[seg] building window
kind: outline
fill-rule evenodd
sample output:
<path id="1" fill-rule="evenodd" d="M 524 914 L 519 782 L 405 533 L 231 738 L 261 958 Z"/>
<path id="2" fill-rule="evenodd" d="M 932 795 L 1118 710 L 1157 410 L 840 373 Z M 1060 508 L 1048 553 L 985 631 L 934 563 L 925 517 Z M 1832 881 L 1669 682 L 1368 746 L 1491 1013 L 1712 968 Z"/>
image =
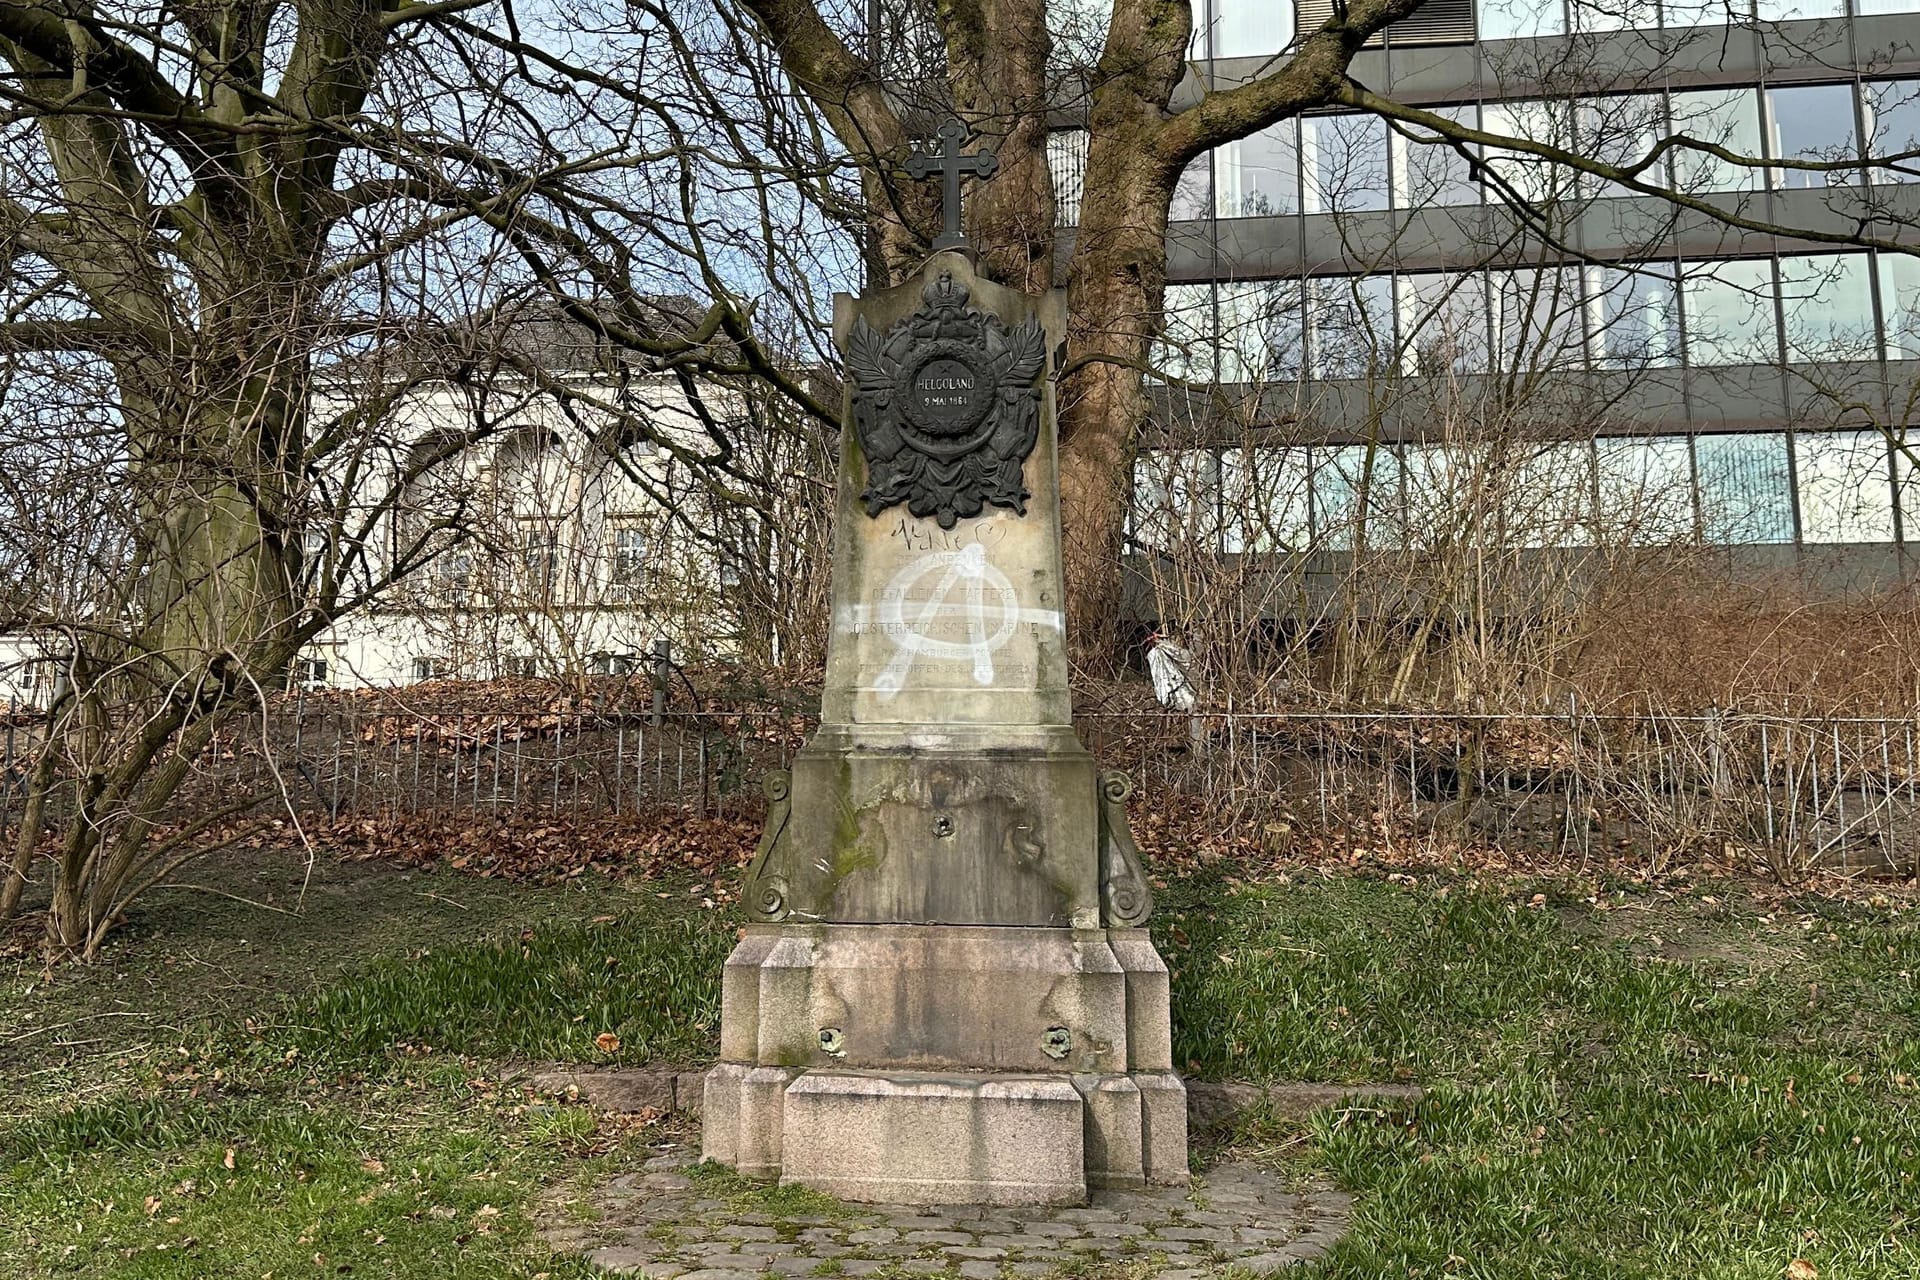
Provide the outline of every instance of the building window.
<path id="1" fill-rule="evenodd" d="M 1508 200 L 1534 205 L 1573 197 L 1576 184 L 1575 171 L 1534 155 L 1490 147 L 1487 157 L 1489 199 Z M 1486 104 L 1481 111 L 1487 132 L 1568 149 L 1575 144 L 1574 120 L 1578 112 L 1574 101 L 1557 100 L 1525 100 Z"/>
<path id="2" fill-rule="evenodd" d="M 1879 431 L 1795 432 L 1793 442 L 1803 542 L 1812 544 L 1893 542 L 1893 522 L 1887 441 Z"/>
<path id="3" fill-rule="evenodd" d="M 1294 6 L 1291 0 L 1210 0 L 1206 10 L 1210 19 L 1207 23 L 1211 38 L 1211 56 L 1217 58 L 1254 57 L 1279 53 L 1291 43 L 1294 33 Z M 1201 20 L 1196 12 L 1196 24 Z"/>
<path id="4" fill-rule="evenodd" d="M 1659 24 L 1659 6 L 1656 0 L 1569 0 L 1572 30 L 1584 33 L 1634 29 L 1651 29 Z"/>
<path id="5" fill-rule="evenodd" d="M 1639 438 L 1603 437 L 1595 442 L 1598 500 L 1595 519 L 1598 540 L 1607 545 L 1668 545 L 1692 540 L 1694 531 L 1694 494 L 1689 443 L 1685 437 L 1664 436 Z"/>
<path id="6" fill-rule="evenodd" d="M 1213 290 L 1211 285 L 1169 285 L 1164 292 L 1164 324 L 1151 363 L 1162 378 L 1168 381 L 1193 382 L 1211 382 L 1215 376 L 1215 332 Z"/>
<path id="7" fill-rule="evenodd" d="M 1402 274 L 1398 279 L 1399 332 L 1405 336 L 1400 365 L 1406 373 L 1433 376 L 1484 372 L 1488 365 L 1490 324 L 1485 277 L 1479 273 Z"/>
<path id="8" fill-rule="evenodd" d="M 1584 366 L 1584 338 L 1582 321 L 1583 301 L 1578 268 L 1548 268 L 1502 271 L 1491 274 L 1494 331 L 1493 349 L 1511 371 L 1523 372 Z"/>
<path id="9" fill-rule="evenodd" d="M 1677 363 L 1681 347 L 1678 296 L 1673 267 L 1653 262 L 1632 267 L 1589 269 L 1589 311 L 1593 359 L 1604 368 L 1630 369 L 1667 367 Z"/>
<path id="10" fill-rule="evenodd" d="M 1083 129 L 1051 132 L 1047 140 L 1047 160 L 1056 202 L 1056 226 L 1078 226 L 1087 155 L 1088 135 Z"/>
<path id="11" fill-rule="evenodd" d="M 1769 154 L 1772 158 L 1827 163 L 1857 160 L 1853 91 L 1851 85 L 1809 85 L 1768 88 L 1767 92 Z M 1821 188 L 1854 185 L 1859 181 L 1858 170 L 1849 163 L 1847 168 L 1832 170 L 1807 170 L 1775 167 L 1771 170 L 1773 185 L 1781 189 Z"/>
<path id="12" fill-rule="evenodd" d="M 1199 550 L 1210 551 L 1220 545 L 1218 525 L 1218 462 L 1215 454 L 1205 450 L 1158 450 L 1142 454 L 1135 466 L 1133 537 L 1137 546 L 1165 553 Z"/>
<path id="13" fill-rule="evenodd" d="M 1412 138 L 1396 131 L 1390 135 L 1392 196 L 1396 208 L 1413 210 L 1431 207 L 1479 204 L 1482 195 L 1467 156 L 1478 150 L 1469 145 L 1462 151 L 1438 134 L 1411 126 Z M 1470 106 L 1429 108 L 1432 114 L 1469 128 L 1478 128 L 1479 108 Z"/>
<path id="14" fill-rule="evenodd" d="M 610 578 L 617 598 L 630 599 L 637 595 L 643 586 L 650 548 L 650 543 L 645 526 L 637 523 L 616 524 L 612 532 Z"/>
<path id="15" fill-rule="evenodd" d="M 1882 306 L 1885 318 L 1884 340 L 1886 357 L 1890 360 L 1920 360 L 1920 258 L 1900 253 L 1879 253 L 1877 257 Z"/>
<path id="16" fill-rule="evenodd" d="M 1672 28 L 1681 28 L 1706 25 L 1725 25 L 1743 20 L 1747 16 L 1748 6 L 1745 0 L 1661 0 L 1662 25 Z"/>
<path id="17" fill-rule="evenodd" d="M 1207 219 L 1213 208 L 1210 155 L 1204 154 L 1189 163 L 1178 182 L 1170 201 L 1169 217 L 1172 222 L 1193 221 Z"/>
<path id="18" fill-rule="evenodd" d="M 1708 542 L 1741 545 L 1792 543 L 1794 536 L 1792 476 L 1785 433 L 1702 434 L 1694 442 L 1703 535 Z"/>
<path id="19" fill-rule="evenodd" d="M 1576 105 L 1575 124 L 1581 152 L 1618 168 L 1631 168 L 1645 160 L 1666 136 L 1665 109 L 1662 99 L 1656 94 L 1627 94 L 1583 99 Z M 1617 196 L 1638 194 L 1629 188 L 1595 178 L 1582 177 L 1595 196 Z M 1664 158 L 1639 173 L 1641 180 L 1657 188 L 1668 184 L 1668 164 Z"/>
<path id="20" fill-rule="evenodd" d="M 557 533 L 544 521 L 528 521 L 521 524 L 520 560 L 526 588 L 531 596 L 546 597 L 552 594 L 557 579 L 559 554 Z"/>
<path id="21" fill-rule="evenodd" d="M 1902 541 L 1910 543 L 1916 541 L 1916 534 L 1920 532 L 1920 487 L 1916 487 L 1916 473 L 1913 459 L 1910 455 L 1920 456 L 1920 440 L 1909 439 L 1907 429 L 1897 426 L 1888 435 L 1888 444 L 1893 464 L 1894 500 L 1902 522 L 1900 530 Z"/>
<path id="22" fill-rule="evenodd" d="M 1505 545 L 1521 547 L 1573 547 L 1591 543 L 1595 492 L 1594 456 L 1590 442 L 1521 443 L 1494 486 L 1500 498 Z"/>
<path id="23" fill-rule="evenodd" d="M 533 655 L 508 655 L 502 661 L 502 672 L 507 678 L 530 679 L 538 676 L 538 661 Z"/>
<path id="24" fill-rule="evenodd" d="M 1435 443 L 1406 445 L 1401 453 L 1404 482 L 1404 543 L 1414 550 L 1442 549 L 1479 526 L 1483 516 L 1482 506 L 1483 496 L 1475 481 L 1473 463 L 1457 446 Z"/>
<path id="25" fill-rule="evenodd" d="M 1287 552 L 1302 549 L 1309 540 L 1309 455 L 1304 448 L 1266 448 L 1235 449 L 1220 458 L 1220 481 L 1226 519 L 1223 534 L 1223 549 L 1229 552 Z"/>
<path id="26" fill-rule="evenodd" d="M 1325 549 L 1349 550 L 1361 544 L 1362 512 L 1365 516 L 1365 547 L 1395 546 L 1401 541 L 1402 473 L 1399 456 L 1387 445 L 1359 445 L 1313 448 L 1311 491 L 1315 544 Z"/>
<path id="27" fill-rule="evenodd" d="M 1223 283 L 1218 287 L 1221 339 L 1219 376 L 1221 381 L 1261 384 L 1296 380 L 1302 376 L 1304 351 L 1303 286 L 1298 280 Z"/>
<path id="28" fill-rule="evenodd" d="M 329 681 L 330 665 L 325 657 L 307 656 L 295 660 L 293 675 L 296 684 L 306 687 L 326 687 Z"/>
<path id="29" fill-rule="evenodd" d="M 1477 33 L 1482 40 L 1527 38 L 1562 34 L 1566 28 L 1566 16 L 1561 0 L 1477 0 Z"/>
<path id="30" fill-rule="evenodd" d="M 1876 358 L 1878 345 L 1868 258 L 1864 253 L 1785 256 L 1779 260 L 1779 282 L 1787 358 L 1793 362 L 1844 361 L 1869 361 Z"/>
<path id="31" fill-rule="evenodd" d="M 1745 88 L 1676 92 L 1670 97 L 1673 135 L 1716 146 L 1743 157 L 1759 157 L 1761 153 L 1757 89 Z M 1692 147 L 1680 146 L 1674 150 L 1675 186 L 1690 194 L 1751 190 L 1759 186 L 1759 167 L 1733 163 Z"/>
<path id="32" fill-rule="evenodd" d="M 1472 44 L 1475 37 L 1475 0 L 1427 0 L 1418 10 L 1390 23 L 1384 31 L 1366 40 L 1363 47 L 1377 49 L 1390 45 L 1403 49 L 1424 45 Z M 1307 32 L 1318 31 L 1332 19 L 1339 0 L 1298 0 L 1296 27 Z"/>
<path id="33" fill-rule="evenodd" d="M 1774 22 L 1844 16 L 1846 12 L 1845 0 L 1756 0 L 1756 15 L 1761 21 Z"/>
<path id="34" fill-rule="evenodd" d="M 1304 177 L 1303 206 L 1307 213 L 1335 213 L 1383 210 L 1389 206 L 1389 170 L 1386 120 L 1377 116 L 1354 114 L 1310 116 L 1301 120 L 1301 150 Z"/>
<path id="35" fill-rule="evenodd" d="M 1240 140 L 1223 145 L 1215 150 L 1215 213 L 1222 218 L 1251 217 L 1298 213 L 1300 208 L 1299 155 L 1296 120 L 1287 120 Z"/>
<path id="36" fill-rule="evenodd" d="M 1890 157 L 1920 152 L 1920 80 L 1866 82 L 1862 87 L 1862 112 L 1866 134 L 1866 154 L 1870 157 Z M 1869 179 L 1876 183 L 1896 183 L 1920 180 L 1920 161 L 1912 158 L 1889 164 L 1870 165 Z"/>
<path id="37" fill-rule="evenodd" d="M 465 550 L 451 550 L 443 553 L 433 561 L 429 574 L 430 587 L 437 602 L 449 607 L 463 607 L 469 602 L 472 579 L 472 554 Z"/>
<path id="38" fill-rule="evenodd" d="M 1389 366 L 1394 348 L 1394 304 L 1391 276 L 1312 279 L 1308 284 L 1309 348 L 1310 371 L 1316 378 L 1360 378 Z"/>
<path id="39" fill-rule="evenodd" d="M 1697 367 L 1724 365 L 1769 364 L 1778 360 L 1774 304 L 1773 268 L 1770 260 L 1732 260 L 1689 266 L 1682 284 L 1686 346 L 1689 363 Z"/>
<path id="40" fill-rule="evenodd" d="M 441 656 L 416 656 L 411 660 L 412 677 L 415 682 L 450 678 L 452 672 L 449 660 Z"/>

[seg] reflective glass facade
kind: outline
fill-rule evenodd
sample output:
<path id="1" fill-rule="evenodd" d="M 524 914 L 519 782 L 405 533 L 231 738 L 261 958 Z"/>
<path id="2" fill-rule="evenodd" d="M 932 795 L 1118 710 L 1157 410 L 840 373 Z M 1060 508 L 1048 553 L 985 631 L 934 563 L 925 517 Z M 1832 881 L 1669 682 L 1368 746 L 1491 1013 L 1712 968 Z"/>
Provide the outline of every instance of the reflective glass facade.
<path id="1" fill-rule="evenodd" d="M 1499 469 L 1500 499 L 1480 515 L 1520 547 L 1697 542 L 1786 547 L 1895 543 L 1920 537 L 1920 486 L 1895 442 L 1920 380 L 1920 259 L 1901 252 L 1723 231 L 1674 217 L 1662 236 L 1624 230 L 1651 200 L 1625 177 L 1579 173 L 1523 152 L 1456 144 L 1419 125 L 1336 110 L 1284 121 L 1194 162 L 1175 201 L 1165 333 L 1152 355 L 1153 376 L 1182 396 L 1230 383 L 1278 442 L 1188 449 L 1181 507 L 1229 552 L 1419 545 L 1436 514 Z M 1360 78 L 1400 101 L 1468 127 L 1568 148 L 1750 220 L 1845 229 L 1919 174 L 1920 103 L 1920 45 L 1889 53 L 1884 14 L 1920 13 L 1920 0 L 1736 0 L 1759 60 L 1747 72 L 1725 56 L 1695 58 L 1657 76 L 1585 76 L 1598 91 L 1555 95 L 1535 73 L 1504 93 L 1498 67 L 1552 64 L 1568 34 L 1615 42 L 1629 64 L 1642 29 L 1716 42 L 1727 35 L 1727 0 L 1476 0 L 1476 45 L 1423 38 L 1398 54 L 1393 31 Z M 1547 371 L 1578 384 L 1561 398 L 1604 405 L 1595 424 L 1511 447 L 1463 446 L 1413 412 L 1382 411 L 1381 383 L 1456 404 Z M 1231 83 L 1286 55 L 1296 25 L 1320 21 L 1288 0 L 1204 0 L 1196 5 L 1195 72 Z M 1567 226 L 1548 230 L 1499 220 L 1518 205 L 1567 213 Z M 1834 387 L 1877 399 L 1866 423 L 1821 403 Z M 1065 222 L 1075 144 L 1066 132 L 1056 150 Z M 1834 49 L 1881 50 L 1852 68 Z M 1136 532 L 1156 522 L 1147 501 Z M 1465 67 L 1455 83 L 1434 68 Z M 1620 392 L 1636 378 L 1653 390 Z"/>
<path id="2" fill-rule="evenodd" d="M 1305 445 L 1150 452 L 1137 464 L 1134 536 L 1142 546 L 1162 545 L 1174 531 L 1214 540 L 1223 552 L 1352 550 L 1366 515 L 1366 546 L 1375 549 L 1419 549 L 1448 534 L 1447 521 L 1466 514 L 1501 525 L 1505 542 L 1530 547 L 1651 546 L 1704 542 L 1743 545 L 1843 545 L 1893 542 L 1898 518 L 1908 529 L 1920 520 L 1920 490 L 1903 459 L 1878 430 L 1783 433 L 1737 432 L 1691 436 L 1610 436 L 1581 441 L 1515 442 L 1500 451 L 1445 443 Z M 1475 488 L 1492 495 L 1482 511 L 1472 507 Z"/>

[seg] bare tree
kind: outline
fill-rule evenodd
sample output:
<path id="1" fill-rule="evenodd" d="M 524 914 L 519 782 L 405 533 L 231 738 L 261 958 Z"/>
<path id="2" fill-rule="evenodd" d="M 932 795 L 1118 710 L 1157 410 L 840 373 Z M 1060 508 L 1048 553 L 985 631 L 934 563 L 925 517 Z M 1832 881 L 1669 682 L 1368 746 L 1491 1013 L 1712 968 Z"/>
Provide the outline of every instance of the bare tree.
<path id="1" fill-rule="evenodd" d="M 756 342 L 735 280 L 792 229 L 794 200 L 764 182 L 716 183 L 709 138 L 747 150 L 722 98 L 744 80 L 708 80 L 689 50 L 580 11 L 532 22 L 503 4 L 233 0 L 170 6 L 6 0 L 0 12 L 0 250 L 9 266 L 0 325 L 0 391 L 8 483 L 1 556 L 22 570 L 0 625 L 40 636 L 63 668 L 0 900 L 0 922 L 12 917 L 40 852 L 54 873 L 44 935 L 50 952 L 93 954 L 134 895 L 233 833 L 259 798 L 179 823 L 168 802 L 214 736 L 276 685 L 303 644 L 461 542 L 471 511 L 461 500 L 421 518 L 410 508 L 431 476 L 516 423 L 509 383 L 549 402 L 587 448 L 620 468 L 640 441 L 671 455 L 723 498 L 750 502 L 727 420 L 698 408 L 694 430 L 664 430 L 651 413 L 560 376 L 523 338 L 554 306 L 630 369 L 675 381 L 696 407 L 715 383 L 748 376 L 811 403 L 790 372 L 811 357 Z M 424 434 L 395 415 L 428 385 L 481 390 L 449 398 L 446 419 Z M 760 314 L 808 310 L 804 275 L 794 298 L 751 284 Z M 550 56 L 585 28 L 590 59 L 557 76 Z M 701 108 L 708 133 L 690 132 L 649 93 Z M 694 307 L 660 305 L 663 295 L 709 298 Z"/>
<path id="2" fill-rule="evenodd" d="M 1805 225 L 1703 189 L 1720 170 L 1841 174 L 1848 160 L 1759 156 L 1738 138 L 1664 115 L 1645 145 L 1598 146 L 1580 133 L 1477 126 L 1379 94 L 1350 75 L 1362 47 L 1424 0 L 1359 0 L 1341 6 L 1248 80 L 1204 83 L 1188 66 L 1193 10 L 1185 0 L 1136 0 L 1051 17 L 1045 0 L 886 1 L 876 8 L 778 0 L 585 0 L 534 13 L 509 0 L 209 0 L 168 8 L 71 0 L 0 0 L 0 242 L 10 266 L 0 344 L 8 402 L 59 406 L 21 446 L 29 462 L 67 478 L 77 535 L 58 548 L 81 573 L 17 600 L 13 626 L 60 633 L 67 676 L 46 740 L 61 756 L 57 831 L 29 822 L 19 850 L 55 836 L 57 877 L 47 937 L 55 951 L 93 950 L 136 890 L 205 846 L 198 833 L 166 827 L 168 796 L 223 722 L 256 702 L 307 638 L 420 568 L 451 543 L 436 527 L 399 539 L 394 515 L 422 476 L 503 427 L 485 414 L 450 423 L 427 450 L 391 437 L 392 408 L 422 382 L 476 383 L 508 368 L 582 424 L 614 460 L 651 426 L 505 340 L 535 298 L 698 400 L 707 381 L 754 381 L 778 391 L 819 430 L 832 429 L 836 396 L 802 371 L 826 364 L 824 291 L 856 280 L 890 285 L 917 268 L 940 221 L 935 189 L 905 179 L 906 156 L 950 112 L 1000 155 L 1000 174 L 971 197 L 967 225 L 988 275 L 1021 289 L 1066 288 L 1070 312 L 1060 440 L 1073 632 L 1093 655 L 1107 652 L 1134 454 L 1152 405 L 1142 378 L 1163 323 L 1172 201 L 1186 169 L 1212 149 L 1286 119 L 1336 105 L 1385 119 L 1398 134 L 1460 155 L 1538 251 L 1580 258 L 1547 218 L 1570 173 L 1638 198 L 1661 218 L 1900 252 L 1908 220 L 1898 199 L 1848 209 L 1844 192 Z M 657 431 L 655 445 L 702 469 L 724 497 L 765 511 L 722 416 L 707 416 L 696 448 Z M 1085 120 L 1085 170 L 1077 228 L 1063 236 L 1048 167 L 1051 120 Z M 16 545 L 41 558 L 53 500 L 38 489 L 17 494 Z M 1661 44 L 1637 65 L 1650 83 L 1675 48 Z M 1913 153 L 1897 146 L 1873 164 L 1910 170 Z M 701 299 L 691 312 L 657 305 L 666 294 Z M 1578 68 L 1577 39 L 1557 56 Z"/>

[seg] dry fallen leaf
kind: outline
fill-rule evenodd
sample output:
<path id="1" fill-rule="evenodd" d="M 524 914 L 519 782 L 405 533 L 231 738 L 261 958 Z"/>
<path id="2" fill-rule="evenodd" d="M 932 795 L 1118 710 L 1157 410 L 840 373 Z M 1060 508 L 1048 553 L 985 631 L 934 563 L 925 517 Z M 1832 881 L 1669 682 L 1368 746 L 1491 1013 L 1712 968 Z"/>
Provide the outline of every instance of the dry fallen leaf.
<path id="1" fill-rule="evenodd" d="M 609 1032 L 603 1032 L 596 1036 L 594 1043 L 599 1050 L 610 1055 L 618 1052 L 621 1047 L 621 1040 L 616 1034 Z"/>
<path id="2" fill-rule="evenodd" d="M 385 1172 L 385 1167 L 382 1161 L 375 1158 L 366 1158 L 361 1161 L 360 1166 L 364 1172 L 372 1174 L 380 1174 Z"/>
<path id="3" fill-rule="evenodd" d="M 232 1147 L 226 1147 L 222 1161 L 224 1168 L 231 1170 L 236 1169 L 236 1150 Z"/>
<path id="4" fill-rule="evenodd" d="M 1803 1258 L 1796 1258 L 1787 1265 L 1785 1273 L 1788 1280 L 1817 1280 L 1818 1274 L 1817 1268 L 1809 1261 Z"/>

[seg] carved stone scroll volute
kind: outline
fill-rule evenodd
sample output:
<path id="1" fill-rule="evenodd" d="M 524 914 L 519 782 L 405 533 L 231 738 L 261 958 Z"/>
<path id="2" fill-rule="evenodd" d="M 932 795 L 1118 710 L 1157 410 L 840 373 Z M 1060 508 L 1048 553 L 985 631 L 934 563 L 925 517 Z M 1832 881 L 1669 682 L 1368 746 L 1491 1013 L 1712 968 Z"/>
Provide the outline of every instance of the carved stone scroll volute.
<path id="1" fill-rule="evenodd" d="M 789 915 L 788 884 L 785 878 L 769 871 L 772 857 L 784 834 L 789 820 L 791 776 L 788 772 L 776 770 L 768 772 L 763 783 L 763 790 L 769 802 L 769 809 L 762 836 L 746 876 L 746 899 L 748 907 L 757 920 L 777 923 Z"/>
<path id="2" fill-rule="evenodd" d="M 1138 849 L 1127 822 L 1125 802 L 1132 792 L 1132 784 L 1126 773 L 1108 770 L 1100 775 L 1099 788 L 1101 883 L 1102 909 L 1108 927 L 1138 927 L 1145 923 L 1152 911 L 1152 895 L 1143 870 Z"/>

